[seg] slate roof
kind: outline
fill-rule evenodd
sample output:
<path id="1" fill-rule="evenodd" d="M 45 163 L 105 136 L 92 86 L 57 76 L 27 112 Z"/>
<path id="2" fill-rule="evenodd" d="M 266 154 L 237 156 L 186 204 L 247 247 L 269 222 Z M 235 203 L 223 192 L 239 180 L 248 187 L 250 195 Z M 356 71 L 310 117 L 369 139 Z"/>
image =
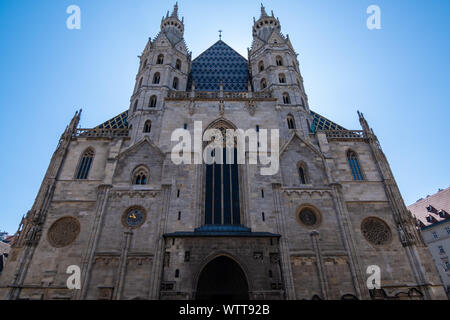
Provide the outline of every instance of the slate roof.
<path id="1" fill-rule="evenodd" d="M 419 223 L 422 228 L 430 226 L 444 221 L 450 219 L 450 188 L 444 189 L 446 190 L 441 190 L 437 193 L 424 199 L 420 199 L 415 203 L 407 207 L 409 211 L 419 220 Z"/>
<path id="2" fill-rule="evenodd" d="M 221 80 L 223 84 L 223 90 L 227 92 L 244 92 L 248 91 L 249 72 L 248 67 L 248 61 L 237 52 L 221 40 L 220 40 L 209 48 L 192 61 L 191 68 L 191 72 L 189 78 L 188 89 L 190 90 L 192 85 L 192 81 L 195 81 L 195 91 L 219 91 Z"/>

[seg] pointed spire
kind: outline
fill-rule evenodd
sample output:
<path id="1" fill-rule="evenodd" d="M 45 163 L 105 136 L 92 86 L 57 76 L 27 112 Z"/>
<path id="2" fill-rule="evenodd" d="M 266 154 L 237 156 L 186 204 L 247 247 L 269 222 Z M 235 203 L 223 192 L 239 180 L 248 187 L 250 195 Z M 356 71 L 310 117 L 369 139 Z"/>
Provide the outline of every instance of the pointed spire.
<path id="1" fill-rule="evenodd" d="M 261 17 L 266 17 L 268 16 L 265 9 L 264 5 L 261 3 Z"/>
<path id="2" fill-rule="evenodd" d="M 175 17 L 178 18 L 178 2 L 176 2 L 176 4 L 174 6 L 173 13 L 172 11 L 171 17 Z"/>

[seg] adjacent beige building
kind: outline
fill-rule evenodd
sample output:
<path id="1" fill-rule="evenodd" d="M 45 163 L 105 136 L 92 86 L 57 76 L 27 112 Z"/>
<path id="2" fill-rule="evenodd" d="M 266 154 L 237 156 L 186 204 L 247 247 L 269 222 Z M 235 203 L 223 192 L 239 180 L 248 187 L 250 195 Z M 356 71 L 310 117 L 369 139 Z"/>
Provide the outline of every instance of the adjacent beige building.
<path id="1" fill-rule="evenodd" d="M 420 199 L 415 203 L 407 207 L 416 219 L 424 240 L 428 246 L 442 281 L 446 289 L 448 295 L 450 295 L 450 263 L 449 259 L 450 247 L 450 187 L 444 190 L 440 190 L 435 194 L 424 199 Z"/>
<path id="2" fill-rule="evenodd" d="M 9 260 L 0 281 L 0 296 L 4 299 L 362 299 L 446 299 L 445 292 L 429 252 L 415 226 L 415 221 L 408 212 L 379 142 L 363 115 L 359 114 L 361 130 L 347 130 L 310 109 L 296 53 L 289 38 L 282 33 L 280 20 L 263 8 L 252 29 L 253 41 L 245 59 L 221 39 L 193 60 L 183 37 L 185 25 L 175 5 L 173 12 L 162 18 L 160 34 L 148 41 L 142 54 L 128 110 L 95 128 L 78 129 L 80 113 L 76 114 L 61 137 L 33 206 L 21 223 L 18 240 L 12 248 Z M 279 153 L 280 169 L 273 175 L 262 175 L 261 170 L 266 164 L 250 164 L 248 145 L 246 151 L 246 164 L 226 163 L 177 165 L 171 160 L 172 134 L 176 129 L 185 129 L 194 135 L 195 121 L 202 122 L 202 129 L 195 132 L 201 136 L 205 130 L 255 129 L 261 138 L 264 129 L 279 130 L 281 148 L 261 149 L 265 144 L 260 141 L 260 156 Z M 81 290 L 68 290 L 66 283 L 68 266 L 79 266 L 81 273 Z M 367 269 L 374 264 L 381 269 L 381 288 L 372 290 L 367 287 Z M 207 144 L 201 142 L 190 156 L 199 158 Z"/>

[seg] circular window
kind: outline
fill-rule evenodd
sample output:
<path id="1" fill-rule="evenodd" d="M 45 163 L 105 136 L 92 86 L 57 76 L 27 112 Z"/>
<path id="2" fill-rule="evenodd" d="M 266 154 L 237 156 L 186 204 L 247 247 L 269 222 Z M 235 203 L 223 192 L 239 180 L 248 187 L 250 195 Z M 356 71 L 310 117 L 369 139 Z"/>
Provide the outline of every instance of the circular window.
<path id="1" fill-rule="evenodd" d="M 390 242 L 392 238 L 392 234 L 390 229 L 388 225 L 380 219 L 371 217 L 364 219 L 361 225 L 361 228 L 363 235 L 369 243 L 376 245 L 384 245 Z"/>
<path id="2" fill-rule="evenodd" d="M 305 207 L 301 209 L 300 209 L 298 213 L 298 218 L 300 222 L 304 225 L 308 227 L 313 227 L 317 226 L 320 222 L 320 216 L 318 212 L 314 209 L 310 207 Z"/>
<path id="3" fill-rule="evenodd" d="M 76 240 L 80 232 L 80 225 L 77 219 L 70 217 L 65 217 L 58 220 L 52 224 L 48 232 L 48 240 L 53 247 L 60 248 L 65 247 L 69 245 Z"/>
<path id="4" fill-rule="evenodd" d="M 131 228 L 137 228 L 141 226 L 145 221 L 146 217 L 146 213 L 145 212 L 142 208 L 138 208 L 134 207 L 135 208 L 128 209 L 124 214 L 122 218 L 122 222 L 126 227 Z"/>

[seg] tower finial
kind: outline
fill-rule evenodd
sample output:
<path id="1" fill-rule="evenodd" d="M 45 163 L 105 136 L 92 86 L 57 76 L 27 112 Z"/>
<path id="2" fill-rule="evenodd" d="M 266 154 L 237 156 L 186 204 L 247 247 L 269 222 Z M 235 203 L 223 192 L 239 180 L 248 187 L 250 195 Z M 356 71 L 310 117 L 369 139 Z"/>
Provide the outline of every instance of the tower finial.
<path id="1" fill-rule="evenodd" d="M 178 2 L 176 2 L 176 4 L 174 6 L 173 13 L 172 11 L 171 17 L 175 17 L 178 18 Z"/>
<path id="2" fill-rule="evenodd" d="M 261 3 L 261 17 L 265 17 L 268 16 L 265 9 L 264 5 Z"/>
<path id="3" fill-rule="evenodd" d="M 222 32 L 224 31 L 220 30 L 218 31 L 219 33 L 219 40 L 221 40 L 222 36 Z"/>

